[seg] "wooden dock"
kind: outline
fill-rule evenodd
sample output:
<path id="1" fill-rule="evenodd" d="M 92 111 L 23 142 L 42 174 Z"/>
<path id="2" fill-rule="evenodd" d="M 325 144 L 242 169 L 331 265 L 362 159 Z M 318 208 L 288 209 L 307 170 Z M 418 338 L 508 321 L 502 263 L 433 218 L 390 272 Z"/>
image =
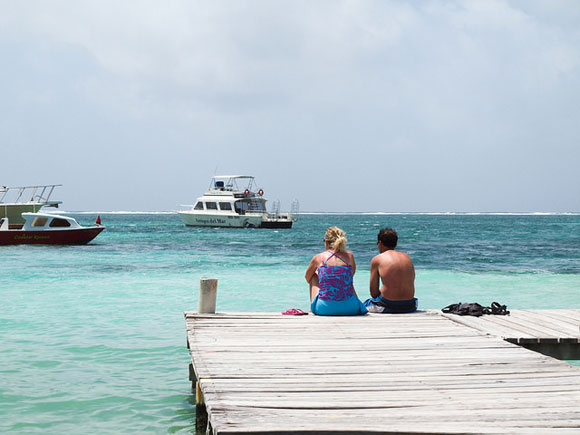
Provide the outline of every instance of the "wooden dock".
<path id="1" fill-rule="evenodd" d="M 219 313 L 211 316 L 185 312 L 188 344 L 192 358 L 192 380 L 197 381 L 207 412 L 209 423 L 208 432 L 216 434 L 316 434 L 397 433 L 580 433 L 580 368 L 503 340 L 498 329 L 489 335 L 487 330 L 466 325 L 434 311 L 388 315 L 376 314 L 354 317 L 284 316 L 277 313 Z M 580 310 L 566 310 L 574 318 L 580 318 Z M 554 327 L 568 322 L 553 322 Z"/>
<path id="2" fill-rule="evenodd" d="M 461 316 L 446 314 L 442 315 L 464 325 L 501 338 L 511 343 L 518 344 L 527 348 L 559 359 L 570 360 L 580 360 L 580 310 L 512 310 L 509 316 L 486 315 L 481 317 Z"/>

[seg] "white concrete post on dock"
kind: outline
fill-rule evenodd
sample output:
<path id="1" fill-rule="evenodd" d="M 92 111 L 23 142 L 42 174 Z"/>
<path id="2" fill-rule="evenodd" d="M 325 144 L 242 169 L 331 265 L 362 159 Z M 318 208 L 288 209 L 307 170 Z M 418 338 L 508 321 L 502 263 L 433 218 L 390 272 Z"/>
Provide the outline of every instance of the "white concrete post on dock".
<path id="1" fill-rule="evenodd" d="M 203 314 L 215 314 L 216 310 L 217 286 L 218 280 L 214 278 L 200 278 L 200 285 L 198 307 L 198 313 Z"/>

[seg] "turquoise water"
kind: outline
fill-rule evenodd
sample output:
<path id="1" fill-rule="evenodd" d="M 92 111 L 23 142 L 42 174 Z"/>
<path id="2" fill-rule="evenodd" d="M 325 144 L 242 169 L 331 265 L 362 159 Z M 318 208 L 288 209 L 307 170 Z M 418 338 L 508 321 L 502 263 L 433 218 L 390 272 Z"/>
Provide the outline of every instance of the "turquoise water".
<path id="1" fill-rule="evenodd" d="M 346 231 L 358 265 L 354 283 L 361 298 L 368 294 L 369 263 L 376 250 L 376 234 L 381 226 L 393 226 L 400 234 L 399 248 L 412 256 L 417 270 L 416 286 L 421 308 L 439 308 L 455 302 L 503 303 L 510 308 L 580 308 L 580 215 L 303 215 L 292 230 L 223 229 L 185 228 L 175 214 L 109 214 L 101 216 L 107 230 L 89 245 L 64 247 L 36 246 L 0 247 L 0 293 L 1 297 L 0 326 L 2 345 L 0 356 L 0 433 L 146 433 L 191 432 L 195 429 L 194 399 L 190 391 L 183 311 L 196 309 L 199 280 L 202 276 L 218 277 L 218 311 L 281 311 L 291 307 L 308 308 L 308 288 L 302 276 L 311 257 L 322 249 L 323 234 L 329 225 L 338 225 Z M 83 224 L 92 223 L 97 215 L 73 215 Z"/>

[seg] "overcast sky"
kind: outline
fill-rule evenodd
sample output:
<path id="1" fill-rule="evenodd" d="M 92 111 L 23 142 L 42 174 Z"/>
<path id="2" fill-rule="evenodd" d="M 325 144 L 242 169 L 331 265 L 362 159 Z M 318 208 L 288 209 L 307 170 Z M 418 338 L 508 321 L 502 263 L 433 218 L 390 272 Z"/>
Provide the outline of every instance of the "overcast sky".
<path id="1" fill-rule="evenodd" d="M 51 1 L 0 2 L 0 185 L 65 184 L 53 199 L 62 199 L 65 210 L 174 210 L 191 203 L 206 189 L 213 173 L 254 174 L 269 200 L 280 199 L 284 210 L 297 197 L 302 211 L 515 211 L 580 212 L 580 1 L 385 1 L 104 1 Z"/>

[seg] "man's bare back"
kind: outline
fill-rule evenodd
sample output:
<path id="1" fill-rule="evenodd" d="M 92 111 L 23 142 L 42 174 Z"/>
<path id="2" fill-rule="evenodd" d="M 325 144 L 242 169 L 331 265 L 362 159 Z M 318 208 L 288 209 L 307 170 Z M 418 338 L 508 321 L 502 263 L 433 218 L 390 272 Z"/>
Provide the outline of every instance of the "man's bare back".
<path id="1" fill-rule="evenodd" d="M 414 298 L 415 291 L 414 287 L 415 273 L 413 264 L 410 258 L 407 254 L 395 250 L 397 243 L 398 237 L 396 232 L 388 227 L 379 232 L 377 245 L 380 253 L 372 259 L 371 264 L 370 292 L 372 298 L 376 298 L 380 296 L 391 301 L 399 301 L 410 300 Z"/>
<path id="2" fill-rule="evenodd" d="M 380 295 L 384 298 L 393 301 L 408 300 L 414 298 L 415 291 L 414 286 L 415 273 L 413 264 L 409 256 L 404 253 L 391 249 L 383 252 L 372 259 L 371 264 L 371 276 L 370 289 L 371 297 L 375 298 Z"/>

